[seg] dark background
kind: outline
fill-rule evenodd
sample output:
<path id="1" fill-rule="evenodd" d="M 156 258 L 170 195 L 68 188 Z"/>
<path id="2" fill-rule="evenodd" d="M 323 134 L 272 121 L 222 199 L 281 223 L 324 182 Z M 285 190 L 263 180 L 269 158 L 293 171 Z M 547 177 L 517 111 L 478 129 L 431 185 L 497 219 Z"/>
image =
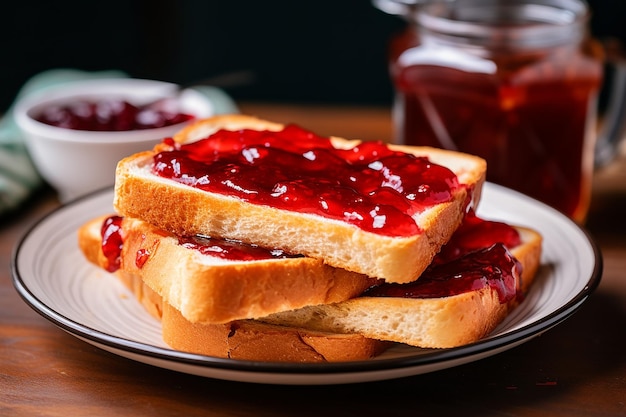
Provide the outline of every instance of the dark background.
<path id="1" fill-rule="evenodd" d="M 249 100 L 376 104 L 386 105 L 391 103 L 392 94 L 386 66 L 386 46 L 390 37 L 404 26 L 404 21 L 376 9 L 369 0 L 265 1 L 190 0 L 184 1 L 145 0 L 73 1 L 24 0 L 4 2 L 0 9 L 3 18 L 0 25 L 0 112 L 6 110 L 24 82 L 37 73 L 51 68 L 74 68 L 86 70 L 120 69 L 134 77 L 155 79 L 184 83 L 231 71 L 250 70 L 255 74 L 254 82 L 226 90 L 237 100 Z M 590 0 L 593 15 L 591 26 L 593 34 L 598 37 L 609 36 L 626 39 L 626 0 Z"/>

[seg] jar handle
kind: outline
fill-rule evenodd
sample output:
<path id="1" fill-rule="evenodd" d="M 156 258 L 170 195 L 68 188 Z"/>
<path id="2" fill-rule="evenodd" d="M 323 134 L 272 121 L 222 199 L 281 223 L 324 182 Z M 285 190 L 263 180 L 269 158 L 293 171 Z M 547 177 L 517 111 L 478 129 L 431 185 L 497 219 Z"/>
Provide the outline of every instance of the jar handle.
<path id="1" fill-rule="evenodd" d="M 621 143 L 626 137 L 626 59 L 623 54 L 619 52 L 620 48 L 610 43 L 605 43 L 605 51 L 607 54 L 607 65 L 612 69 L 609 97 L 602 127 L 598 135 L 595 151 L 595 158 L 596 166 L 599 167 L 606 165 L 617 155 Z"/>

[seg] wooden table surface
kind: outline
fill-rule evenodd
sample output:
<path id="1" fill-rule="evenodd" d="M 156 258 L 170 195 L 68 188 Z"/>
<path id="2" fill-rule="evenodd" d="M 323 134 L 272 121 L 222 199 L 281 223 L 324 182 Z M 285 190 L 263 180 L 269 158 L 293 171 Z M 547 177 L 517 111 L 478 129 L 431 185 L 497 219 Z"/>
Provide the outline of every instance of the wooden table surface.
<path id="1" fill-rule="evenodd" d="M 544 416 L 626 416 L 626 183 L 626 156 L 621 158 L 596 174 L 592 207 L 586 228 L 602 250 L 604 261 L 604 274 L 599 288 L 578 312 L 554 329 L 520 346 L 486 359 L 438 372 L 396 380 L 348 385 L 316 386 L 275 386 L 214 380 L 161 369 L 116 356 L 85 343 L 60 330 L 26 305 L 13 288 L 10 270 L 10 257 L 16 241 L 35 221 L 59 205 L 53 192 L 44 192 L 18 213 L 0 222 L 0 416 L 169 416 L 310 416 L 329 415 Z M 320 133 L 367 139 L 390 138 L 392 128 L 388 109 L 371 108 L 268 105 L 245 103 L 240 106 L 243 112 L 282 122 L 295 122 Z"/>

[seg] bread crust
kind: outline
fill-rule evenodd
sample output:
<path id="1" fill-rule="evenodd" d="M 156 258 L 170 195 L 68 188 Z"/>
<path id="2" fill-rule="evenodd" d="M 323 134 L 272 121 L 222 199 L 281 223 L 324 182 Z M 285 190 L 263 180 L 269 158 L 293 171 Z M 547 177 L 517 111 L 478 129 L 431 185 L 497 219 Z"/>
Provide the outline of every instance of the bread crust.
<path id="1" fill-rule="evenodd" d="M 357 334 L 336 334 L 286 326 L 271 325 L 253 320 L 235 321 L 223 324 L 209 324 L 193 323 L 183 317 L 180 311 L 165 301 L 137 275 L 119 269 L 115 274 L 134 295 L 139 303 L 145 308 L 148 313 L 161 322 L 163 340 L 167 345 L 176 350 L 209 356 L 241 360 L 302 363 L 319 363 L 367 360 L 379 355 L 392 345 L 391 343 L 373 339 L 369 339 Z"/>
<path id="2" fill-rule="evenodd" d="M 274 314 L 260 319 L 264 322 L 306 327 L 314 330 L 342 333 L 356 333 L 366 337 L 397 342 L 425 348 L 447 348 L 459 346 L 474 342 L 488 335 L 518 304 L 520 300 L 515 299 L 507 303 L 500 303 L 497 291 L 488 287 L 477 291 L 464 293 L 449 297 L 418 299 L 391 297 L 358 297 L 339 303 L 306 307 L 292 311 Z M 517 227 L 523 243 L 510 251 L 522 265 L 521 274 L 517 283 L 519 289 L 524 293 L 530 288 L 540 264 L 542 237 L 538 232 L 528 228 Z"/>
<path id="3" fill-rule="evenodd" d="M 251 261 L 228 261 L 219 259 L 179 245 L 177 238 L 140 220 L 124 218 L 121 224 L 123 240 L 120 262 L 120 268 L 126 273 L 138 276 L 167 303 L 173 305 L 188 321 L 206 323 L 225 323 L 235 320 L 260 317 L 277 312 L 295 309 L 308 305 L 333 303 L 355 297 L 378 281 L 367 276 L 332 267 L 317 259 L 304 257 Z M 81 226 L 78 233 L 79 245 L 87 258 L 93 263 L 106 269 L 108 262 L 102 253 L 100 231 L 103 221 L 109 216 L 100 216 Z M 136 261 L 139 252 L 147 256 L 143 264 L 138 265 Z"/>
<path id="4" fill-rule="evenodd" d="M 417 155 L 428 156 L 433 162 L 449 167 L 466 187 L 459 187 L 452 201 L 433 207 L 414 217 L 422 233 L 407 237 L 391 237 L 365 231 L 351 224 L 310 214 L 306 214 L 245 202 L 235 197 L 207 192 L 150 174 L 153 155 L 164 146 L 158 145 L 154 150 L 132 155 L 119 162 L 116 172 L 114 207 L 123 216 L 141 219 L 176 235 L 203 234 L 234 239 L 267 247 L 277 248 L 319 259 L 332 266 L 393 282 L 405 283 L 417 279 L 462 221 L 468 202 L 477 204 L 486 173 L 485 161 L 477 157 L 438 149 L 388 145 L 392 148 Z M 182 143 L 199 139 L 221 128 L 232 129 L 248 128 L 278 130 L 282 125 L 242 115 L 223 115 L 200 121 L 182 130 L 174 139 Z M 336 147 L 353 147 L 361 141 L 331 138 Z"/>
<path id="5" fill-rule="evenodd" d="M 206 355 L 242 360 L 290 362 L 333 362 L 366 360 L 377 356 L 391 345 L 387 342 L 366 338 L 357 334 L 335 334 L 285 326 L 273 325 L 251 320 L 237 321 L 219 325 L 210 325 L 190 322 L 183 317 L 178 310 L 165 303 L 162 324 L 164 342 L 178 350 Z"/>

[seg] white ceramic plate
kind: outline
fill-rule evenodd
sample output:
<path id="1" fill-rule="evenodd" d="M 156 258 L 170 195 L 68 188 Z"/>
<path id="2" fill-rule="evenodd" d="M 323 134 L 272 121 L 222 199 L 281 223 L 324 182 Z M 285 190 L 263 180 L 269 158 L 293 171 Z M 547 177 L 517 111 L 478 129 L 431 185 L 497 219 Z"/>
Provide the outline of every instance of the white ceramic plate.
<path id="1" fill-rule="evenodd" d="M 426 350 L 403 346 L 394 347 L 379 357 L 370 361 L 323 364 L 295 364 L 240 361 L 183 353 L 168 348 L 161 339 L 160 324 L 149 315 L 119 281 L 86 261 L 77 246 L 76 232 L 79 226 L 97 215 L 112 213 L 112 190 L 104 190 L 68 204 L 51 213 L 34 226 L 16 246 L 12 262 L 14 285 L 28 305 L 62 329 L 87 342 L 118 355 L 155 366 L 206 377 L 247 382 L 279 384 L 334 384 L 382 380 L 426 373 L 463 364 L 493 355 L 523 343 L 563 321 L 578 309 L 599 283 L 602 265 L 598 249 L 583 230 L 562 215 L 544 205 L 510 190 L 486 183 L 478 213 L 485 218 L 534 227 L 544 235 L 542 267 L 527 298 L 488 338 L 464 347 L 441 350 Z"/>

